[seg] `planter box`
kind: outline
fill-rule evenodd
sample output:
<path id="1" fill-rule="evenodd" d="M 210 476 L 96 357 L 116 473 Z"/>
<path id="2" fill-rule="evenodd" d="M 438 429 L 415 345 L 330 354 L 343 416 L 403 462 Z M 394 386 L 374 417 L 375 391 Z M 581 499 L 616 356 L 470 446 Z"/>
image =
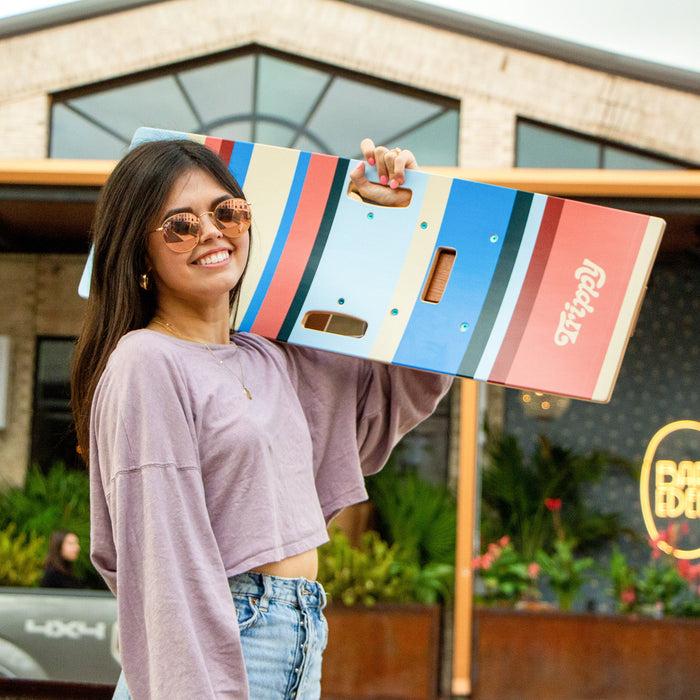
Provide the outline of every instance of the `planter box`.
<path id="1" fill-rule="evenodd" d="M 378 604 L 372 607 L 330 604 L 325 611 L 329 627 L 329 643 L 324 655 L 322 682 L 322 697 L 326 700 L 361 698 L 416 700 L 437 699 L 440 655 L 440 607 L 414 604 Z"/>
<path id="2" fill-rule="evenodd" d="M 681 618 L 651 619 L 576 613 L 509 611 L 477 608 L 474 612 L 474 634 L 472 683 L 474 700 L 651 700 L 696 698 L 700 696 L 700 664 L 697 659 L 700 648 L 700 620 Z"/>

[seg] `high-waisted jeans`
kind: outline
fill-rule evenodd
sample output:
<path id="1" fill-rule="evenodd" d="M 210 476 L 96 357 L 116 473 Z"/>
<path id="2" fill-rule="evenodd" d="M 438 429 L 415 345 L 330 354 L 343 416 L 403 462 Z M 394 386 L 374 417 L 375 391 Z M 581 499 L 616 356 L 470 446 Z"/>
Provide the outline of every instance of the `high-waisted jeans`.
<path id="1" fill-rule="evenodd" d="M 292 579 L 256 573 L 246 573 L 230 578 L 229 582 L 237 613 L 242 648 L 248 679 L 250 700 L 319 700 L 320 692 L 322 654 L 327 642 L 328 628 L 322 611 L 326 603 L 325 591 L 319 583 L 302 578 Z M 112 700 L 131 700 L 123 674 L 120 678 Z"/>

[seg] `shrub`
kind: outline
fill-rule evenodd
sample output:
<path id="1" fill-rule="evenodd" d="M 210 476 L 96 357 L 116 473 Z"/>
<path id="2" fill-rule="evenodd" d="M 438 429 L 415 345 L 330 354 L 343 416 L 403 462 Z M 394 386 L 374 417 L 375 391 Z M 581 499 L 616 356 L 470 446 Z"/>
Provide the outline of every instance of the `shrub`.
<path id="1" fill-rule="evenodd" d="M 455 561 L 457 514 L 456 497 L 450 488 L 443 484 L 433 484 L 424 479 L 413 468 L 403 469 L 399 466 L 399 458 L 396 451 L 382 471 L 367 480 L 367 487 L 371 502 L 374 506 L 377 520 L 377 531 L 387 543 L 399 545 L 410 559 L 423 566 L 435 563 L 454 565 Z"/>
<path id="2" fill-rule="evenodd" d="M 24 533 L 17 534 L 15 525 L 11 524 L 4 529 L 0 531 L 0 586 L 28 587 L 36 585 L 42 574 L 42 559 L 44 548 L 44 538 Z"/>
<path id="3" fill-rule="evenodd" d="M 553 551 L 557 534 L 547 509 L 546 502 L 556 499 L 566 504 L 561 514 L 563 525 L 567 531 L 576 533 L 577 550 L 588 550 L 615 540 L 621 532 L 620 512 L 600 513 L 585 504 L 583 494 L 585 486 L 598 482 L 615 468 L 627 473 L 631 478 L 637 476 L 634 467 L 625 460 L 602 451 L 581 455 L 551 442 L 541 434 L 534 450 L 528 457 L 523 452 L 516 437 L 494 431 L 486 425 L 487 442 L 485 448 L 486 463 L 482 472 L 481 532 L 484 541 L 492 541 L 503 535 L 508 535 L 517 550 L 531 560 L 538 550 Z"/>
<path id="4" fill-rule="evenodd" d="M 54 530 L 65 530 L 73 532 L 79 537 L 81 548 L 80 555 L 75 565 L 75 575 L 86 580 L 89 586 L 104 587 L 89 559 L 90 531 L 89 504 L 89 478 L 86 470 L 70 470 L 61 462 L 54 464 L 46 475 L 35 465 L 28 470 L 24 486 L 7 489 L 0 491 L 0 529 L 6 528 L 11 524 L 15 525 L 18 534 L 44 538 L 44 545 L 38 554 L 39 566 L 43 563 L 49 536 Z"/>
<path id="5" fill-rule="evenodd" d="M 473 560 L 472 567 L 475 572 L 475 594 L 477 602 L 488 605 L 498 605 L 503 604 L 514 605 L 524 598 L 538 598 L 537 581 L 539 574 L 539 565 L 519 553 L 514 547 L 508 536 L 503 536 L 499 541 L 490 543 L 484 553 Z"/>
<path id="6" fill-rule="evenodd" d="M 449 595 L 449 584 L 454 574 L 454 568 L 449 565 L 433 563 L 422 567 L 407 557 L 398 544 L 389 545 L 374 531 L 364 532 L 360 548 L 353 548 L 348 539 L 339 529 L 333 529 L 330 541 L 319 549 L 319 580 L 323 585 L 330 600 L 349 605 L 360 603 L 371 606 L 378 602 L 408 602 L 435 603 Z"/>

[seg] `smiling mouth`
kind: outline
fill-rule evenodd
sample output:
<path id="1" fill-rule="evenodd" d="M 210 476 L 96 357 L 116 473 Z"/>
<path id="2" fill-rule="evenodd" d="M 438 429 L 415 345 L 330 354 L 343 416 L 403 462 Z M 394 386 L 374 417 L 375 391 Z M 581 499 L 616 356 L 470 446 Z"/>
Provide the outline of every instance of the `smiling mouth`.
<path id="1" fill-rule="evenodd" d="M 225 261 L 230 257 L 230 251 L 218 251 L 218 252 L 202 257 L 195 261 L 195 264 L 202 266 L 209 265 Z"/>

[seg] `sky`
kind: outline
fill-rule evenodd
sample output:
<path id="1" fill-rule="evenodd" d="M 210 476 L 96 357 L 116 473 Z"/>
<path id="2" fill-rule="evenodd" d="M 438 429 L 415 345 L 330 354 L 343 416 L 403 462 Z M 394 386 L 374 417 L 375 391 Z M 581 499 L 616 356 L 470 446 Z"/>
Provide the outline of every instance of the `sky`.
<path id="1" fill-rule="evenodd" d="M 425 3 L 463 12 L 490 20 L 608 51 L 700 73 L 700 0 L 440 0 L 417 0 Z M 3 0 L 0 7 L 0 18 L 66 3 L 59 0 Z"/>

